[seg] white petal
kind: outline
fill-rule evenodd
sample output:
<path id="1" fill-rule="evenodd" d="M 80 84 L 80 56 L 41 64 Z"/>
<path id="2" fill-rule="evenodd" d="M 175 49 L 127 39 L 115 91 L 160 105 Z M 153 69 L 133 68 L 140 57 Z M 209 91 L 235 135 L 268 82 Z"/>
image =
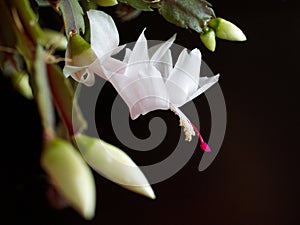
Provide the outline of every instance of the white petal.
<path id="1" fill-rule="evenodd" d="M 119 60 L 115 59 L 111 57 L 109 57 L 107 58 L 101 62 L 98 60 L 92 64 L 90 65 L 89 69 L 102 78 L 106 80 L 109 80 L 111 76 L 115 73 L 117 73 L 124 74 L 125 72 L 126 64 Z"/>
<path id="2" fill-rule="evenodd" d="M 125 53 L 125 55 L 123 61 L 124 63 L 128 63 L 130 56 L 132 52 L 132 50 L 128 48 L 126 48 Z"/>
<path id="3" fill-rule="evenodd" d="M 65 64 L 64 68 L 63 69 L 63 75 L 64 73 L 65 77 L 68 77 L 77 72 L 87 69 L 89 66 L 90 65 L 84 66 L 73 66 Z"/>
<path id="4" fill-rule="evenodd" d="M 92 86 L 93 85 L 95 80 L 93 72 L 89 70 L 89 66 L 83 66 L 79 67 L 67 65 L 65 65 L 63 69 L 63 72 L 66 77 L 72 76 L 73 79 L 88 86 Z"/>
<path id="5" fill-rule="evenodd" d="M 165 54 L 170 48 L 174 42 L 176 38 L 176 34 L 174 34 L 170 39 L 165 42 L 162 43 L 154 46 L 149 49 L 149 55 L 151 55 L 151 62 L 156 62 L 161 60 L 161 57 L 165 55 Z"/>
<path id="6" fill-rule="evenodd" d="M 144 33 L 145 29 L 144 29 L 136 42 L 134 47 L 130 55 L 128 62 L 128 64 L 134 64 L 140 62 L 144 62 L 149 60 L 148 51 L 148 46 L 147 41 L 144 35 Z"/>
<path id="7" fill-rule="evenodd" d="M 160 72 L 162 76 L 164 81 L 167 80 L 168 76 L 170 75 L 173 68 L 172 58 L 171 51 L 169 48 L 165 53 L 160 59 L 158 63 L 158 61 L 154 63 L 155 62 L 151 62 L 152 65 Z"/>
<path id="8" fill-rule="evenodd" d="M 211 77 L 200 77 L 199 83 L 199 87 L 201 87 L 194 93 L 189 97 L 188 101 L 190 101 L 198 96 L 202 93 L 204 92 L 214 84 L 217 82 L 218 82 L 219 76 L 219 74 L 216 75 Z"/>
<path id="9" fill-rule="evenodd" d="M 175 106 L 180 107 L 188 101 L 190 95 L 192 95 L 198 88 L 200 74 L 201 58 L 201 54 L 199 50 L 195 49 L 189 53 L 184 49 L 179 56 L 175 66 L 168 78 L 166 82 L 167 89 L 170 97 L 170 100 Z"/>
<path id="10" fill-rule="evenodd" d="M 114 22 L 114 21 L 111 16 L 101 11 L 97 10 L 89 10 L 87 13 L 90 22 L 91 36 L 91 46 L 98 58 L 101 59 L 107 52 L 111 52 L 114 49 L 118 47 L 119 43 L 119 36 L 118 31 Z"/>
<path id="11" fill-rule="evenodd" d="M 86 85 L 87 86 L 92 86 L 95 82 L 95 77 L 93 73 L 94 72 L 92 72 L 87 69 L 88 70 L 83 70 L 79 72 L 72 74 L 72 78 L 77 81 Z"/>
<path id="12" fill-rule="evenodd" d="M 169 99 L 164 82 L 158 70 L 154 67 L 148 63 L 145 63 L 140 65 L 134 64 L 131 67 L 133 73 L 127 74 L 127 69 L 125 74 L 116 74 L 110 78 L 110 81 L 118 92 L 127 105 L 130 111 L 131 118 L 136 119 L 139 115 L 143 115 L 147 113 L 158 109 L 162 109 L 166 110 L 169 106 Z"/>

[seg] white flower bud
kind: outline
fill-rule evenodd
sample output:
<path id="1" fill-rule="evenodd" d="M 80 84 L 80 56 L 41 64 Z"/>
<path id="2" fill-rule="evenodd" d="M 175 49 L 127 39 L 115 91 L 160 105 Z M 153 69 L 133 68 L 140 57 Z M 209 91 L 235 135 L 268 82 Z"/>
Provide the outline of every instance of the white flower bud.
<path id="1" fill-rule="evenodd" d="M 69 143 L 62 139 L 58 138 L 54 138 L 46 143 L 41 156 L 41 165 L 51 179 L 53 185 L 65 200 L 86 219 L 92 219 L 94 215 L 96 200 L 96 195 L 94 178 L 92 172 L 77 150 Z"/>
<path id="2" fill-rule="evenodd" d="M 114 182 L 127 189 L 155 200 L 155 195 L 149 183 L 143 173 L 127 154 L 118 148 L 99 139 L 86 136 L 82 134 L 77 134 L 74 138 L 78 145 L 78 147 L 81 151 L 87 163 L 99 173 Z"/>

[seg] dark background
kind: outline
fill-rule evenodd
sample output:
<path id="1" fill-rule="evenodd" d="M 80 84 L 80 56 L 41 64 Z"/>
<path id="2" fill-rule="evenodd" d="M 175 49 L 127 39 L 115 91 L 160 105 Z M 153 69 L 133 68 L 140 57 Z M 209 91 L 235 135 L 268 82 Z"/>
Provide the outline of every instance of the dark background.
<path id="1" fill-rule="evenodd" d="M 299 224 L 299 176 L 298 161 L 300 156 L 298 143 L 299 133 L 299 72 L 300 8 L 300 1 L 240 1 L 228 0 L 224 1 L 211 1 L 216 14 L 236 24 L 244 31 L 248 40 L 242 43 L 225 41 L 218 39 L 216 51 L 213 53 L 204 48 L 196 33 L 178 28 L 168 23 L 156 13 L 142 13 L 138 18 L 126 23 L 117 22 L 122 43 L 135 41 L 144 27 L 148 27 L 145 34 L 148 39 L 166 40 L 176 32 L 177 36 L 176 43 L 191 49 L 196 47 L 200 49 L 204 60 L 214 72 L 222 74 L 219 81 L 225 98 L 227 109 L 227 128 L 225 138 L 219 154 L 207 170 L 199 173 L 198 168 L 202 153 L 197 150 L 185 167 L 170 179 L 152 186 L 158 199 L 151 200 L 130 192 L 95 174 L 98 191 L 96 215 L 92 221 L 86 221 L 70 208 L 55 210 L 49 205 L 45 196 L 46 179 L 39 167 L 40 140 L 41 136 L 38 115 L 34 102 L 25 99 L 14 91 L 9 82 L 1 76 L 0 88 L 2 129 L 1 142 L 1 171 L 3 178 L 1 184 L 1 224 L 53 224 L 158 225 L 172 224 L 177 225 L 189 224 L 222 225 L 282 225 Z M 138 164 L 149 164 L 172 152 L 166 144 L 148 158 L 132 152 L 128 152 Z M 203 121 L 204 135 L 209 136 L 209 122 L 204 120 L 210 116 L 205 97 L 201 96 L 194 101 L 204 105 L 200 117 Z M 110 126 L 103 122 L 101 130 L 107 128 L 107 133 L 101 134 L 103 138 L 121 147 L 111 134 Z M 107 88 L 114 97 L 113 89 Z M 97 120 L 101 123 L 101 117 Z"/>

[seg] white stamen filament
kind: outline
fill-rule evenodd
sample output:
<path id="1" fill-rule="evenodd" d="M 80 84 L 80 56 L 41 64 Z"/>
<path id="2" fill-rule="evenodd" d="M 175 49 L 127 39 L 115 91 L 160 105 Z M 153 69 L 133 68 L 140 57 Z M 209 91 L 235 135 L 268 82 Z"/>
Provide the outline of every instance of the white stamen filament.
<path id="1" fill-rule="evenodd" d="M 185 140 L 190 142 L 192 140 L 192 136 L 195 136 L 195 132 L 193 127 L 190 121 L 180 109 L 176 107 L 171 104 L 170 103 L 169 109 L 173 112 L 180 118 L 179 123 L 180 126 L 183 127 L 185 135 Z"/>

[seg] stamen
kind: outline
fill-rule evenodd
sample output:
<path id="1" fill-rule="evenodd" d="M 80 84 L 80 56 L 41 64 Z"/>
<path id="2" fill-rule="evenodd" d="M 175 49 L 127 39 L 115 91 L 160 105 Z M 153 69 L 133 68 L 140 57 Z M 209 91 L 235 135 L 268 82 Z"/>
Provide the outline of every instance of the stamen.
<path id="1" fill-rule="evenodd" d="M 170 110 L 176 114 L 180 119 L 179 124 L 182 128 L 183 127 L 185 135 L 185 140 L 190 142 L 192 140 L 192 136 L 195 136 L 195 132 L 193 127 L 191 123 L 187 117 L 179 110 L 180 109 L 171 105 L 170 106 Z"/>
<path id="2" fill-rule="evenodd" d="M 208 152 L 212 151 L 211 150 L 208 144 L 205 142 L 204 141 L 199 131 L 194 124 L 190 122 L 190 121 L 181 110 L 178 109 L 180 108 L 175 107 L 170 104 L 170 110 L 174 112 L 180 119 L 180 126 L 182 126 L 184 130 L 186 138 L 185 139 L 186 141 L 190 141 L 192 140 L 192 136 L 195 136 L 195 131 L 200 141 L 200 147 L 203 151 Z"/>

